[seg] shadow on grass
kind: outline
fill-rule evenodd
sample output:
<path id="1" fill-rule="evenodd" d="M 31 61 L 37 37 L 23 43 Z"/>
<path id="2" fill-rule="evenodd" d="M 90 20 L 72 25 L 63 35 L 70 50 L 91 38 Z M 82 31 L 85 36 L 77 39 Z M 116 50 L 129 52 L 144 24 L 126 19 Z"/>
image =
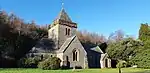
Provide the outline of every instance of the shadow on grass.
<path id="1" fill-rule="evenodd" d="M 147 71 L 137 72 L 131 72 L 134 73 L 150 73 L 150 70 L 145 70 Z"/>

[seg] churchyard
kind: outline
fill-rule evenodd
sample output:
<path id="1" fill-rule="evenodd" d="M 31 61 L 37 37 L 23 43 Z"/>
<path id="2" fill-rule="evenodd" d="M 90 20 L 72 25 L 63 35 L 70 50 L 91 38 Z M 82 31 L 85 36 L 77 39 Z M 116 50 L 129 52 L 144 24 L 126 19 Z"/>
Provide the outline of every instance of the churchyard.
<path id="1" fill-rule="evenodd" d="M 9 68 L 5 69 L 0 69 L 0 73 L 118 73 L 118 69 L 117 68 L 111 69 L 78 69 L 74 70 L 70 69 L 71 70 L 48 70 L 34 69 L 22 68 L 18 68 L 14 69 L 12 68 L 8 69 Z M 150 73 L 150 70 L 148 69 L 133 68 L 123 68 L 122 71 L 122 73 Z"/>
<path id="2" fill-rule="evenodd" d="M 38 17 L 42 19 L 41 22 L 45 22 L 45 16 L 52 15 L 50 19 L 53 18 L 52 22 L 49 22 L 49 18 L 47 23 L 39 23 L 38 24 L 39 20 L 35 22 L 34 19 L 30 21 L 26 18 L 18 15 L 22 8 L 18 9 L 14 9 L 19 11 L 18 13 L 9 12 L 13 9 L 1 9 L 1 3 L 0 6 L 0 73 L 150 73 L 150 22 L 146 21 L 147 19 L 133 20 L 129 20 L 129 22 L 134 21 L 139 21 L 133 23 L 125 23 L 128 22 L 126 19 L 122 18 L 123 20 L 120 20 L 121 18 L 117 17 L 117 15 L 120 15 L 120 13 L 124 7 L 117 11 L 115 16 L 113 11 L 108 11 L 113 14 L 107 14 L 107 12 L 99 13 L 107 10 L 100 11 L 98 14 L 102 14 L 99 16 L 95 15 L 94 7 L 92 9 L 93 13 L 85 10 L 91 10 L 87 5 L 88 8 L 84 10 L 80 9 L 81 11 L 87 11 L 81 14 L 79 10 L 68 11 L 75 8 L 64 8 L 64 2 L 62 1 L 62 7 L 58 13 L 58 15 L 54 14 L 53 10 L 58 8 L 50 8 L 45 11 L 49 14 L 44 16 L 44 13 L 36 15 Z M 89 19 L 80 20 L 87 23 L 86 24 L 78 23 L 79 19 L 70 18 L 70 16 L 79 16 L 75 14 L 78 14 L 87 16 L 89 17 L 80 16 Z M 136 16 L 127 15 L 129 14 L 127 10 L 122 13 L 127 12 L 127 14 L 121 14 L 121 15 L 131 16 L 129 17 L 124 17 L 127 19 L 133 17 L 137 18 L 142 16 Z M 29 14 L 37 14 L 39 11 L 33 12 L 28 9 L 24 11 L 29 11 L 29 13 L 25 12 L 25 16 Z M 80 24 L 82 29 L 88 26 L 86 30 L 77 30 Z M 112 23 L 112 21 L 114 22 L 114 16 L 120 19 L 116 19 L 117 23 Z M 126 24 L 128 24 L 126 29 L 131 31 L 123 31 Z M 143 6 L 144 2 L 136 5 Z M 15 5 L 18 7 L 23 4 L 18 5 L 17 1 Z M 96 10 L 101 10 L 100 5 Z M 40 4 L 44 4 L 46 3 L 41 3 L 36 5 L 44 6 Z M 104 18 L 108 15 L 113 17 Z M 136 13 L 139 11 L 133 10 L 129 11 L 137 11 L 132 13 Z M 140 21 L 145 21 L 148 23 L 139 22 Z M 7 2 L 3 5 L 9 5 Z M 55 3 L 54 6 L 48 6 L 51 7 L 56 7 Z M 35 8 L 37 9 L 46 9 L 44 8 Z M 143 12 L 147 12 L 148 11 L 139 10 Z M 142 14 L 146 14 L 144 13 L 139 13 L 136 15 Z M 132 32 L 134 27 L 136 31 Z M 92 31 L 96 29 L 100 29 L 93 32 Z M 116 11 L 117 8 L 113 9 L 110 9 Z M 109 27 L 113 27 L 116 26 L 115 28 L 107 28 Z M 104 17 L 100 17 L 105 13 Z M 31 17 L 34 17 L 30 15 L 26 17 Z M 127 33 L 131 33 L 135 33 L 132 35 Z M 109 4 L 102 4 L 107 6 Z M 119 8 L 121 6 L 114 6 Z M 95 19 L 95 16 L 97 16 L 98 18 Z M 139 8 L 145 8 L 144 6 Z M 132 9 L 138 9 L 137 7 Z M 49 13 L 47 10 L 51 10 Z M 74 12 L 69 14 L 68 16 L 69 12 Z M 39 15 L 43 15 L 43 18 Z M 102 20 L 106 18 L 106 21 Z M 105 23 L 110 21 L 111 23 Z M 74 6 L 79 6 L 75 4 Z M 108 24 L 113 24 L 109 26 Z M 32 6 L 37 7 L 31 4 Z M 93 3 L 96 7 L 95 3 Z M 131 24 L 133 24 L 131 28 Z M 23 3 L 25 2 L 20 2 Z M 150 2 L 145 2 L 148 3 Z M 149 4 L 144 4 L 147 5 Z M 136 7 L 138 6 L 133 6 Z M 45 10 L 40 10 L 41 11 Z"/>

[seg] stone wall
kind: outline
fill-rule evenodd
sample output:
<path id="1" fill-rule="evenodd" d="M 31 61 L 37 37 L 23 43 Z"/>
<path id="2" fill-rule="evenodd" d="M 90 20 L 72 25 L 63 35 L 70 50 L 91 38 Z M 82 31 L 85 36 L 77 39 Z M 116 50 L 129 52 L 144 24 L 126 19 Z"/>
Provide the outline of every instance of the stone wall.
<path id="1" fill-rule="evenodd" d="M 74 66 L 79 67 L 86 68 L 87 64 L 88 65 L 86 60 L 87 60 L 86 54 L 87 56 L 87 54 L 83 47 L 79 41 L 77 37 L 76 37 L 69 46 L 64 53 L 64 59 L 67 55 L 68 56 L 70 64 L 70 67 L 76 67 Z M 78 61 L 73 61 L 73 50 L 78 50 L 79 52 Z"/>
<path id="2" fill-rule="evenodd" d="M 58 38 L 59 42 L 59 49 L 61 47 L 64 42 L 65 42 L 67 38 L 72 37 L 74 34 L 75 36 L 76 29 L 66 26 L 62 25 L 59 25 L 59 34 Z M 66 28 L 69 29 L 70 29 L 70 35 L 66 35 Z"/>

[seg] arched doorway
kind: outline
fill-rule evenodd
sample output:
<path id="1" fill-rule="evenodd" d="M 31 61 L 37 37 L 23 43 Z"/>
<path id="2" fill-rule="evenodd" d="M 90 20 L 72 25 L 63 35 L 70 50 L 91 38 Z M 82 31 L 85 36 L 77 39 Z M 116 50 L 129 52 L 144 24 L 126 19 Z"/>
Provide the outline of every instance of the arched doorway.
<path id="1" fill-rule="evenodd" d="M 70 57 L 66 56 L 66 64 L 67 66 L 65 67 L 70 68 L 70 65 L 69 58 Z"/>
<path id="2" fill-rule="evenodd" d="M 105 68 L 109 67 L 108 66 L 108 61 L 109 60 L 105 59 Z"/>

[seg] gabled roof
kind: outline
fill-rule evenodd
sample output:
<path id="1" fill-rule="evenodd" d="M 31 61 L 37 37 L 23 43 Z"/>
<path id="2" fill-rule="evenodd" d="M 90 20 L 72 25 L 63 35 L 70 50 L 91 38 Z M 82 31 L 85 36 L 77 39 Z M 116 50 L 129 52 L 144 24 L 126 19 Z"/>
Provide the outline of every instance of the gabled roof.
<path id="1" fill-rule="evenodd" d="M 66 13 L 64 8 L 63 7 L 59 14 L 57 18 L 58 20 L 62 20 L 72 22 L 70 18 L 67 13 Z"/>
<path id="2" fill-rule="evenodd" d="M 95 46 L 97 47 L 91 48 L 91 50 L 98 52 L 102 54 L 104 54 L 104 53 L 99 46 Z"/>
<path id="3" fill-rule="evenodd" d="M 30 51 L 30 53 L 51 53 L 55 52 L 56 48 L 55 50 L 55 45 L 53 40 L 51 39 L 45 38 L 43 38 L 39 41 L 38 42 Z"/>
<path id="4" fill-rule="evenodd" d="M 101 59 L 99 60 L 104 61 L 107 57 L 108 59 L 108 54 L 106 52 L 105 54 L 101 54 Z"/>
<path id="5" fill-rule="evenodd" d="M 77 36 L 73 36 L 73 37 L 68 38 L 60 48 L 58 51 L 60 53 L 61 52 L 62 53 L 69 47 L 72 42 L 76 37 Z"/>

